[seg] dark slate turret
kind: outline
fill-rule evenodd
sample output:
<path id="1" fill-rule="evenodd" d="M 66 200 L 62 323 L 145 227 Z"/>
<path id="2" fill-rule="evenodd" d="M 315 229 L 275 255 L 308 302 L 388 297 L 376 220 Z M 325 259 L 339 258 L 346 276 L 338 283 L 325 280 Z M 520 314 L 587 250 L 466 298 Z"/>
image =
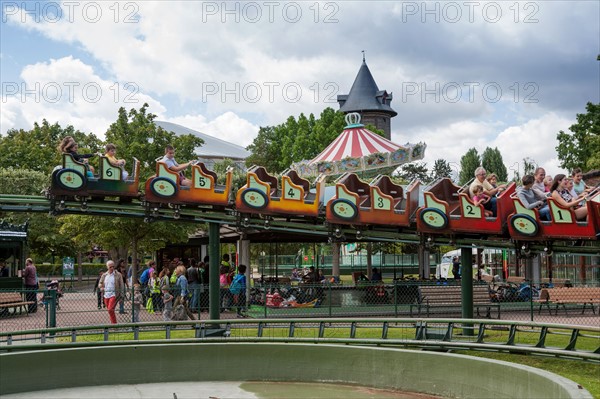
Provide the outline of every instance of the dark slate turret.
<path id="1" fill-rule="evenodd" d="M 351 112 L 357 112 L 361 114 L 362 123 L 366 125 L 369 124 L 384 131 L 387 139 L 391 139 L 391 118 L 397 115 L 397 112 L 391 108 L 392 94 L 384 90 L 379 90 L 377 85 L 367 65 L 363 55 L 363 62 L 348 95 L 338 95 L 337 98 L 341 111 L 347 114 Z"/>

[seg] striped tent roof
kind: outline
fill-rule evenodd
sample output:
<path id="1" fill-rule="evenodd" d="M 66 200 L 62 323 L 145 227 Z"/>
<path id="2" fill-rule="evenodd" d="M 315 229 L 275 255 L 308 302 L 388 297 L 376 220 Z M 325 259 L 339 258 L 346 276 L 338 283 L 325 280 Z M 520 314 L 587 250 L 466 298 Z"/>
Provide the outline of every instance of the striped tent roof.
<path id="1" fill-rule="evenodd" d="M 346 127 L 342 133 L 323 151 L 308 163 L 313 164 L 320 162 L 330 162 L 339 161 L 347 157 L 358 158 L 375 153 L 384 153 L 396 151 L 402 147 L 388 140 L 365 128 L 361 125 L 351 125 Z"/>

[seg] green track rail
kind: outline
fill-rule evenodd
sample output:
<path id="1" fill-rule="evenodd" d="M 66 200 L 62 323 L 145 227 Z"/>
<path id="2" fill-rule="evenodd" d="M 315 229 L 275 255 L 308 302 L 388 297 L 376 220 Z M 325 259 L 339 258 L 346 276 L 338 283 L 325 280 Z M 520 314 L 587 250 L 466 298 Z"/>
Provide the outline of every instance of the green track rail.
<path id="1" fill-rule="evenodd" d="M 101 201 L 87 201 L 85 205 L 77 201 L 53 201 L 42 196 L 8 195 L 0 194 L 0 211 L 9 212 L 31 212 L 48 213 L 52 215 L 69 214 L 141 218 L 149 222 L 156 221 L 175 221 L 197 223 L 211 223 L 237 225 L 240 230 L 249 229 L 268 230 L 333 238 L 343 236 L 345 241 L 354 241 L 358 230 L 342 226 L 334 226 L 339 231 L 334 232 L 334 227 L 328 224 L 323 218 L 290 220 L 286 218 L 270 217 L 265 218 L 249 215 L 242 215 L 232 209 L 218 209 L 211 207 L 187 207 L 175 208 L 151 207 L 137 199 L 127 203 L 107 200 Z M 360 231 L 361 241 L 420 243 L 426 242 L 431 245 L 445 245 L 470 246 L 483 248 L 514 249 L 516 244 L 511 240 L 491 237 L 450 237 L 432 236 L 426 237 L 419 235 L 415 229 L 378 226 Z M 596 241 L 574 246 L 568 242 L 554 242 L 551 249 L 556 253 L 566 253 L 582 255 L 600 255 L 600 244 Z M 536 243 L 528 248 L 533 252 L 541 252 L 547 248 L 548 243 Z"/>

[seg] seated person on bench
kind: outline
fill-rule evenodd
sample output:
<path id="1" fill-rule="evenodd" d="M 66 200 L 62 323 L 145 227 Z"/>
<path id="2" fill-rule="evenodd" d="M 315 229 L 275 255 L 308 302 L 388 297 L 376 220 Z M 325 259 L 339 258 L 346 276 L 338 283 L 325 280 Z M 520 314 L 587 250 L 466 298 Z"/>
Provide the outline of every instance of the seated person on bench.
<path id="1" fill-rule="evenodd" d="M 186 178 L 183 172 L 186 169 L 191 165 L 191 161 L 183 164 L 178 164 L 174 159 L 175 150 L 171 145 L 167 145 L 165 149 L 165 156 L 160 160 L 167 165 L 168 169 L 179 174 L 179 182 L 181 186 L 186 186 L 188 187 L 192 185 L 192 181 Z"/>
<path id="2" fill-rule="evenodd" d="M 116 167 L 120 167 L 120 168 L 125 166 L 125 160 L 116 158 L 116 146 L 113 144 L 107 144 L 105 148 L 105 155 L 111 165 Z M 125 180 L 129 177 L 128 172 L 124 170 L 122 170 L 122 179 Z"/>

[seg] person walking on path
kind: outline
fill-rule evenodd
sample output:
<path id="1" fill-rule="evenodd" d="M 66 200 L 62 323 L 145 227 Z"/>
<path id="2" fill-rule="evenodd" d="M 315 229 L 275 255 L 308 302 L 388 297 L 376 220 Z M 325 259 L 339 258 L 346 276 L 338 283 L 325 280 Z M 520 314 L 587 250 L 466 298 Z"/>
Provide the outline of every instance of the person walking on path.
<path id="1" fill-rule="evenodd" d="M 456 279 L 457 280 L 461 278 L 460 273 L 460 262 L 458 257 L 456 256 L 454 256 L 452 262 L 452 272 L 455 280 Z"/>
<path id="2" fill-rule="evenodd" d="M 124 288 L 122 276 L 119 272 L 115 270 L 115 262 L 111 260 L 106 262 L 107 272 L 101 277 L 99 285 L 101 291 L 103 292 L 104 302 L 108 312 L 111 324 L 116 324 L 117 322 L 115 311 L 116 304 L 123 292 Z"/>
<path id="3" fill-rule="evenodd" d="M 24 282 L 24 286 L 26 290 L 26 301 L 31 302 L 28 306 L 28 313 L 33 313 L 37 312 L 37 291 L 39 287 L 38 283 L 37 272 L 36 268 L 32 259 L 28 257 L 25 262 L 26 266 L 23 273 Z"/>
<path id="4" fill-rule="evenodd" d="M 184 265 L 180 265 L 174 270 L 177 277 L 175 286 L 176 298 L 174 305 L 175 311 L 178 311 L 177 307 L 179 306 L 183 307 L 183 312 L 177 312 L 186 314 L 189 319 L 195 320 L 194 316 L 191 312 L 188 306 L 188 295 L 189 297 L 188 282 L 186 276 L 186 269 Z"/>

